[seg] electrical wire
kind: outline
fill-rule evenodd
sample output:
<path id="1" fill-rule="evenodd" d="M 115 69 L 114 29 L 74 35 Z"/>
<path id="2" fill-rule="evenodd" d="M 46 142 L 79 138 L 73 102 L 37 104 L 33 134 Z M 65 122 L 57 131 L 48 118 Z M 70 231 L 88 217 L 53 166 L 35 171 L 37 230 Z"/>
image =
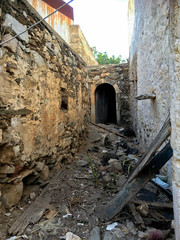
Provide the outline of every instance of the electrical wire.
<path id="1" fill-rule="evenodd" d="M 18 34 L 17 34 L 13 37 L 12 38 L 0 43 L 0 47 L 1 46 L 6 43 L 16 38 L 24 33 L 37 25 L 43 21 L 48 18 L 55 13 L 68 4 L 69 4 L 75 0 L 70 0 L 69 2 L 65 3 L 59 7 L 53 12 L 40 20 L 34 24 L 29 27 L 25 30 Z"/>

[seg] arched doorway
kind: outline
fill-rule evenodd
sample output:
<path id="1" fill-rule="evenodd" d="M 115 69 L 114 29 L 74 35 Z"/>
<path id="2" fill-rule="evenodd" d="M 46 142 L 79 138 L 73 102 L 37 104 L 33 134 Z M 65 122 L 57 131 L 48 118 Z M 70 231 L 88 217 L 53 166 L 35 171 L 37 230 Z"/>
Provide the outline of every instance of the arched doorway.
<path id="1" fill-rule="evenodd" d="M 96 88 L 95 95 L 95 109 L 96 115 L 95 113 L 96 119 L 96 123 L 117 123 L 116 110 L 116 94 L 115 90 L 113 86 L 107 83 L 105 83 L 100 85 Z"/>

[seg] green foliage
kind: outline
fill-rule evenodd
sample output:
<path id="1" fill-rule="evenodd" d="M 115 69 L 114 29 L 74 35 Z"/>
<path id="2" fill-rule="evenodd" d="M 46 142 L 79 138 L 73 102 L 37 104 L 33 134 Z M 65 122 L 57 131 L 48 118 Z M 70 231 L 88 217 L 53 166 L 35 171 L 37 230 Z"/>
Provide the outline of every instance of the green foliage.
<path id="1" fill-rule="evenodd" d="M 120 55 L 116 58 L 113 54 L 110 58 L 107 53 L 107 52 L 102 53 L 97 51 L 96 47 L 91 48 L 93 49 L 93 52 L 95 57 L 97 61 L 100 65 L 110 64 L 114 64 L 125 63 L 126 61 L 122 59 L 122 56 Z"/>

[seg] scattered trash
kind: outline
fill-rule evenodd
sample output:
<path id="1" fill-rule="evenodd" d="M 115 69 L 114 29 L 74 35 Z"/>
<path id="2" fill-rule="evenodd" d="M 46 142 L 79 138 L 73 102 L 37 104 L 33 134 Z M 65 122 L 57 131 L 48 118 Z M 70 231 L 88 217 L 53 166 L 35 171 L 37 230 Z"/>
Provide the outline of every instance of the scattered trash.
<path id="1" fill-rule="evenodd" d="M 114 229 L 118 224 L 119 223 L 115 222 L 111 224 L 106 227 L 106 230 L 110 231 Z"/>
<path id="2" fill-rule="evenodd" d="M 133 240 L 138 239 L 138 233 L 141 238 L 147 237 L 147 232 L 140 232 L 139 230 L 145 230 L 155 227 L 159 229 L 170 229 L 173 217 L 173 210 L 172 201 L 161 192 L 155 184 L 149 183 L 150 185 L 144 187 L 145 192 L 142 194 L 142 188 L 121 212 L 119 212 L 113 223 L 111 222 L 104 224 L 100 223 L 96 213 L 97 204 L 105 205 L 110 198 L 115 196 L 117 192 L 122 190 L 126 184 L 129 170 L 137 163 L 140 157 L 133 152 L 137 152 L 135 138 L 130 139 L 118 137 L 114 134 L 109 134 L 103 137 L 104 145 L 102 147 L 102 135 L 105 135 L 104 130 L 100 130 L 101 140 L 96 143 L 88 138 L 89 144 L 84 144 L 81 152 L 75 156 L 75 162 L 69 162 L 67 167 L 61 173 L 53 184 L 50 179 L 50 186 L 46 191 L 42 190 L 45 194 L 43 200 L 38 200 L 39 192 L 40 188 L 36 189 L 30 188 L 27 193 L 26 203 L 33 200 L 33 196 L 30 198 L 30 193 L 36 193 L 36 198 L 35 202 L 39 201 L 35 209 L 35 214 L 32 210 L 28 215 L 31 220 L 34 215 L 40 214 L 39 209 L 44 208 L 39 222 L 34 223 L 30 223 L 26 230 L 27 237 L 14 236 L 22 233 L 15 232 L 17 228 L 11 233 L 13 237 L 5 240 L 35 239 L 39 236 L 40 239 L 51 239 L 57 238 L 65 240 L 78 240 L 82 239 L 95 240 L 106 240 L 129 239 Z M 155 175 L 161 180 L 167 181 L 164 175 Z M 46 202 L 48 198 L 51 193 L 51 206 Z M 7 221 L 15 215 L 10 212 L 12 217 L 3 217 Z M 90 160 L 87 156 L 88 148 L 94 151 L 88 153 L 90 156 Z M 152 192 L 154 197 L 147 193 L 147 189 Z M 21 205 L 23 208 L 26 212 L 26 205 Z M 110 143 L 113 149 L 107 148 Z M 124 195 L 120 200 L 124 201 Z M 18 209 L 19 213 L 22 214 L 19 207 Z M 135 184 L 133 190 L 137 187 Z M 148 238 L 151 233 L 148 232 Z"/>
<path id="3" fill-rule="evenodd" d="M 151 180 L 156 183 L 158 185 L 165 189 L 169 189 L 169 184 L 168 184 L 163 181 L 158 177 L 154 178 Z"/>
<path id="4" fill-rule="evenodd" d="M 11 237 L 5 240 L 14 240 L 19 238 L 21 237 L 14 236 L 12 237 Z"/>
<path id="5" fill-rule="evenodd" d="M 69 218 L 67 217 L 72 216 L 72 214 L 70 213 L 67 214 L 62 217 L 65 218 Z"/>
<path id="6" fill-rule="evenodd" d="M 102 150 L 102 153 L 108 153 L 108 150 Z"/>
<path id="7" fill-rule="evenodd" d="M 8 216 L 12 215 L 10 214 L 12 213 L 6 213 L 3 215 Z"/>
<path id="8" fill-rule="evenodd" d="M 19 236 L 13 236 L 5 240 L 10 240 L 23 239 L 29 239 L 27 235 L 23 235 Z"/>
<path id="9" fill-rule="evenodd" d="M 130 159 L 135 160 L 136 164 L 138 162 L 138 158 L 134 155 L 130 154 L 129 153 L 127 157 Z"/>
<path id="10" fill-rule="evenodd" d="M 84 226 L 84 223 L 77 223 L 77 226 Z"/>

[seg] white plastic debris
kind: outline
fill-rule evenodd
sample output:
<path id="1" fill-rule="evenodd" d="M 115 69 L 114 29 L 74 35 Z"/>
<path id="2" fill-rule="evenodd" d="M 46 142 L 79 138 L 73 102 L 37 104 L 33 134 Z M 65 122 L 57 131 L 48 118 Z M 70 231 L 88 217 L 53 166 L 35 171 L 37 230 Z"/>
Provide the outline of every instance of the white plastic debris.
<path id="1" fill-rule="evenodd" d="M 102 153 L 107 153 L 109 151 L 105 150 L 102 150 Z"/>
<path id="2" fill-rule="evenodd" d="M 136 164 L 138 162 L 138 158 L 134 155 L 130 154 L 128 154 L 128 158 L 134 160 L 135 160 Z"/>
<path id="3" fill-rule="evenodd" d="M 73 215 L 70 213 L 67 214 L 62 217 L 65 218 L 66 218 Z"/>
<path id="4" fill-rule="evenodd" d="M 77 223 L 77 226 L 84 226 L 84 223 Z"/>
<path id="5" fill-rule="evenodd" d="M 12 213 L 6 213 L 3 215 L 8 216 L 12 215 L 10 214 Z"/>
<path id="6" fill-rule="evenodd" d="M 119 223 L 115 222 L 111 224 L 106 227 L 106 230 L 110 231 L 114 229 L 118 224 Z"/>
<path id="7" fill-rule="evenodd" d="M 14 237 L 11 237 L 5 240 L 13 240 L 17 239 L 17 236 L 12 236 Z"/>
<path id="8" fill-rule="evenodd" d="M 169 189 L 169 184 L 168 184 L 164 182 L 158 177 L 154 178 L 151 180 L 160 186 L 165 189 Z"/>

